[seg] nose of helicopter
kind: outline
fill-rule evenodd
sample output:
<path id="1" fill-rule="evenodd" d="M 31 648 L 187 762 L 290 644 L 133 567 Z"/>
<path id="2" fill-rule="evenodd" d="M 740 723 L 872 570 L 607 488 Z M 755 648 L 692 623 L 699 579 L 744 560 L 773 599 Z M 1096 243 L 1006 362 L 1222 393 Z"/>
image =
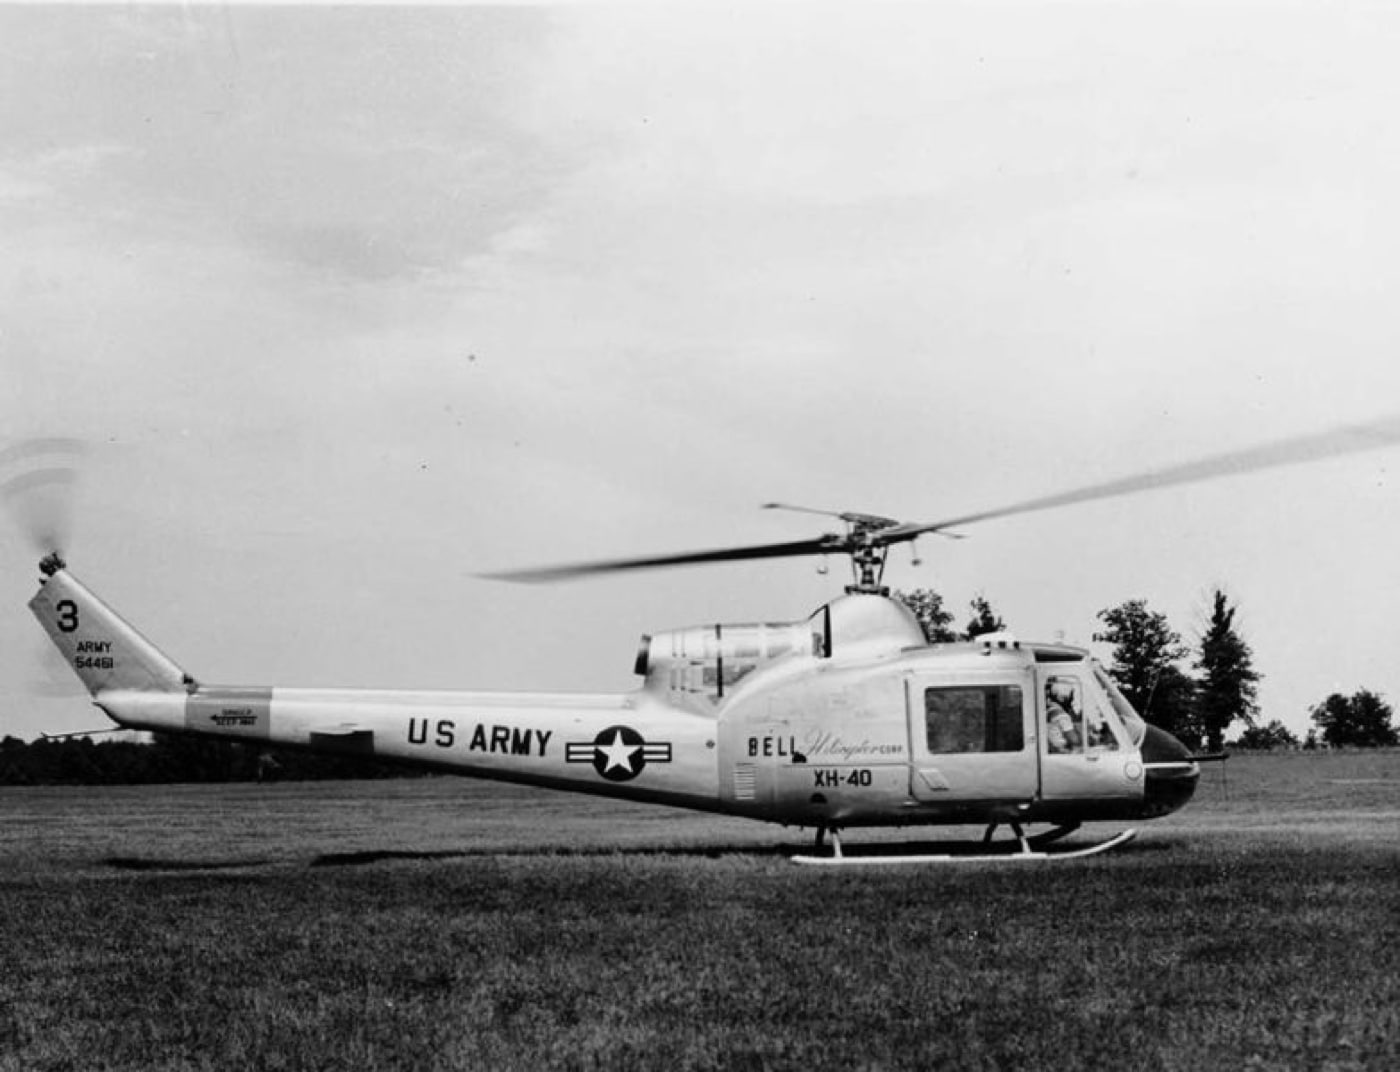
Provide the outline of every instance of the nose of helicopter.
<path id="1" fill-rule="evenodd" d="M 1143 811 L 1145 818 L 1156 818 L 1173 812 L 1185 805 L 1193 795 L 1199 779 L 1200 770 L 1189 749 L 1169 733 L 1157 727 L 1149 725 L 1141 746 L 1145 776 Z"/>

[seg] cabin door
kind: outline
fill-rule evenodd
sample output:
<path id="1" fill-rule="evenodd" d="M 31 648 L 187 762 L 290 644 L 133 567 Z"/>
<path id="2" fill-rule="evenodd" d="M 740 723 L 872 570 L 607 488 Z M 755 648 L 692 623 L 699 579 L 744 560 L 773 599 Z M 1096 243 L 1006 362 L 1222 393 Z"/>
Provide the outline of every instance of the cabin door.
<path id="1" fill-rule="evenodd" d="M 1125 779 L 1124 766 L 1127 749 L 1116 720 L 1085 666 L 1048 664 L 1037 666 L 1038 687 L 1036 701 L 1040 709 L 1042 773 L 1042 793 L 1046 801 L 1121 796 L 1129 783 Z"/>
<path id="2" fill-rule="evenodd" d="M 905 681 L 910 732 L 911 792 L 915 799 L 932 802 L 987 801 L 1031 801 L 1039 788 L 1034 731 L 1035 703 L 1029 691 L 1030 678 L 1004 675 L 969 681 L 965 674 L 953 681 L 948 675 L 911 674 Z"/>

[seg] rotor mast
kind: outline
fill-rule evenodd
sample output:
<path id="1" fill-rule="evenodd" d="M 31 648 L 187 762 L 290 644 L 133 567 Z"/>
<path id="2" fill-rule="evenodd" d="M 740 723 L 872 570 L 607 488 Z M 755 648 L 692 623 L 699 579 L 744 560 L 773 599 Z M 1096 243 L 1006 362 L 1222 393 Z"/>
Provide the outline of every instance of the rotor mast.
<path id="1" fill-rule="evenodd" d="M 838 512 L 774 502 L 764 504 L 764 508 L 814 514 L 837 518 L 846 524 L 845 536 L 830 533 L 823 537 L 830 552 L 850 555 L 852 570 L 852 583 L 845 588 L 846 594 L 870 594 L 889 596 L 889 589 L 882 582 L 889 547 L 892 542 L 887 531 L 898 527 L 900 523 L 894 519 L 877 515 L 855 512 Z"/>
<path id="2" fill-rule="evenodd" d="M 876 533 L 897 523 L 890 519 L 862 517 L 856 520 L 846 519 L 848 524 L 848 552 L 851 557 L 853 583 L 845 588 L 846 594 L 869 594 L 888 596 L 890 589 L 882 583 L 889 546 L 887 542 L 877 539 Z"/>

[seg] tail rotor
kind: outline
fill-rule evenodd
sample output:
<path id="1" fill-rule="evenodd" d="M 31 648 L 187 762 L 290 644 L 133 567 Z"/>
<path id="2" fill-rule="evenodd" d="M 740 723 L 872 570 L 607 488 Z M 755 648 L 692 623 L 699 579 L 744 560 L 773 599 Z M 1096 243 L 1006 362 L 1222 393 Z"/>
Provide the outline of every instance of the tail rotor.
<path id="1" fill-rule="evenodd" d="M 51 437 L 21 440 L 0 449 L 0 500 L 33 551 L 42 554 L 60 554 L 71 546 L 75 501 L 79 484 L 81 464 L 87 454 L 87 447 L 82 441 L 72 438 Z"/>
<path id="2" fill-rule="evenodd" d="M 74 530 L 75 506 L 88 447 L 80 440 L 61 436 L 17 440 L 0 448 L 0 508 L 34 554 L 44 556 L 40 569 L 46 573 L 62 566 L 62 555 L 71 549 Z M 35 644 L 24 689 L 31 697 L 67 700 L 82 693 L 66 661 L 51 644 Z"/>

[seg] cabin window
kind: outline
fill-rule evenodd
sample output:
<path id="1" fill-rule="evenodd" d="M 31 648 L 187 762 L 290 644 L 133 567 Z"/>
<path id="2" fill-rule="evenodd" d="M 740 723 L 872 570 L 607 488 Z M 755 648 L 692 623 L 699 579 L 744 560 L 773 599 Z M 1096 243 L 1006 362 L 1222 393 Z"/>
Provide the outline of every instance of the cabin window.
<path id="1" fill-rule="evenodd" d="M 1091 696 L 1085 710 L 1085 746 L 1090 751 L 1115 751 L 1119 749 L 1119 742 L 1103 706 Z"/>
<path id="2" fill-rule="evenodd" d="M 985 686 L 937 687 L 925 689 L 927 749 L 930 754 L 1020 752 L 1024 746 L 1022 689 L 1014 685 L 989 685 Z"/>
<path id="3" fill-rule="evenodd" d="M 1142 718 L 1138 715 L 1113 681 L 1101 666 L 1095 663 L 1093 668 L 1096 679 L 1107 695 L 1113 709 L 1126 731 L 1130 742 L 1135 746 L 1140 746 L 1146 734 L 1146 725 Z"/>
<path id="4" fill-rule="evenodd" d="M 1045 730 L 1048 753 L 1061 754 L 1082 752 L 1084 747 L 1083 697 L 1080 682 L 1074 677 L 1057 675 L 1047 678 L 1045 689 Z"/>
<path id="5" fill-rule="evenodd" d="M 1086 691 L 1078 677 L 1056 675 L 1047 678 L 1045 692 L 1045 728 L 1048 752 L 1055 754 L 1118 750 L 1119 743 L 1102 704 L 1092 691 Z"/>

